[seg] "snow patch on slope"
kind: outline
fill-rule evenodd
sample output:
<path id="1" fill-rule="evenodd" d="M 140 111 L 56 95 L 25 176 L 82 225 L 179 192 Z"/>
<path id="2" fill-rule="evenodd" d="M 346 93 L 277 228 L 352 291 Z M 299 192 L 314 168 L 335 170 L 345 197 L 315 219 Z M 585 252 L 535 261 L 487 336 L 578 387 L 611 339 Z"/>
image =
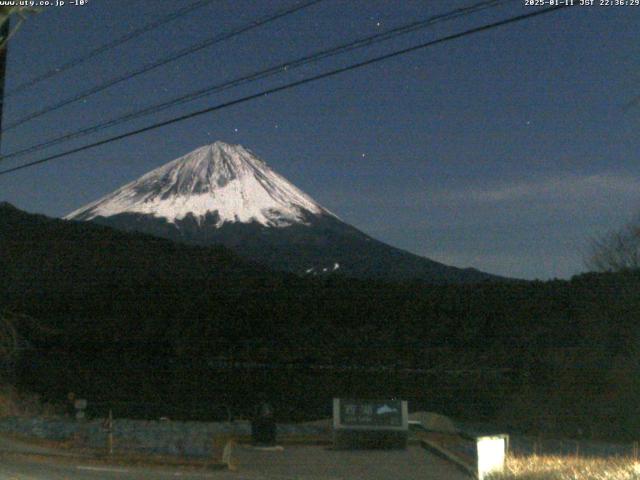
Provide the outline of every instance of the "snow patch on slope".
<path id="1" fill-rule="evenodd" d="M 341 266 L 338 262 L 334 262 L 333 266 L 331 268 L 329 267 L 317 267 L 319 269 L 317 270 L 316 271 L 316 267 L 309 267 L 311 268 L 306 269 L 304 273 L 310 275 L 318 275 L 318 273 L 323 273 L 334 272 L 338 270 Z"/>

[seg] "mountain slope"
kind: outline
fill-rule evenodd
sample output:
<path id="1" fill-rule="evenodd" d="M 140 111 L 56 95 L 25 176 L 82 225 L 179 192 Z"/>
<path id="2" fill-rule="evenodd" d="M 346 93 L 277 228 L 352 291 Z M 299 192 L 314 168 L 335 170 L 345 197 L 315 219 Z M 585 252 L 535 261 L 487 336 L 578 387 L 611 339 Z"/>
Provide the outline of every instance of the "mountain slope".
<path id="1" fill-rule="evenodd" d="M 91 221 L 127 231 L 140 231 L 177 241 L 200 245 L 220 244 L 230 248 L 240 255 L 275 269 L 310 275 L 338 272 L 349 276 L 390 280 L 418 279 L 435 283 L 471 283 L 496 280 L 500 278 L 476 270 L 451 267 L 387 245 L 370 237 L 354 227 L 343 222 L 336 216 L 268 167 L 266 163 L 241 146 L 217 142 L 196 150 L 152 171 L 106 196 L 68 215 L 65 219 Z"/>
<path id="2" fill-rule="evenodd" d="M 216 228 L 226 223 L 256 223 L 269 227 L 281 227 L 304 221 L 305 214 L 320 215 L 332 215 L 304 193 L 267 167 L 264 162 L 242 147 L 217 142 L 210 145 L 199 148 L 146 174 L 139 179 L 126 185 L 112 193 L 70 214 L 66 218 L 80 220 L 89 220 L 99 217 L 109 217 L 124 213 L 138 213 L 166 219 L 170 224 L 178 222 L 189 216 L 199 219 L 207 217 Z M 215 211 L 215 219 L 210 217 Z"/>
<path id="3" fill-rule="evenodd" d="M 41 318 L 61 315 L 86 315 L 90 318 L 107 315 L 119 317 L 128 315 L 141 316 L 163 316 L 162 311 L 174 308 L 176 297 L 195 288 L 209 291 L 208 296 L 213 299 L 234 296 L 240 286 L 250 282 L 254 278 L 278 280 L 278 276 L 262 267 L 243 260 L 224 247 L 216 246 L 206 248 L 179 244 L 149 235 L 123 232 L 91 223 L 70 222 L 25 213 L 7 204 L 0 205 L 0 304 L 15 311 L 24 311 Z M 221 286 L 221 292 L 211 286 Z"/>

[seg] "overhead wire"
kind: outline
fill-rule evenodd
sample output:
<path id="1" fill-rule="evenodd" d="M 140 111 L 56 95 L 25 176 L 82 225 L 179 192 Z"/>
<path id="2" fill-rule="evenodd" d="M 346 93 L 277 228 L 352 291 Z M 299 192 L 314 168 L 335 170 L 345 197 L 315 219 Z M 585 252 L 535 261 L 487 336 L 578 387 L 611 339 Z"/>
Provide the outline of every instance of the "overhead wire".
<path id="1" fill-rule="evenodd" d="M 259 98 L 331 77 L 404 55 L 439 44 L 500 27 L 568 8 L 571 5 L 561 5 L 546 8 L 523 14 L 487 24 L 416 45 L 398 50 L 366 60 L 309 77 L 280 86 L 267 89 L 262 91 L 176 117 L 141 128 L 111 137 L 18 166 L 0 171 L 0 175 L 6 175 L 20 170 L 38 165 L 123 139 L 206 114 L 250 101 Z"/>
<path id="2" fill-rule="evenodd" d="M 166 24 L 185 16 L 194 11 L 204 7 L 212 3 L 217 0 L 200 0 L 179 9 L 159 18 L 112 41 L 98 47 L 90 51 L 85 54 L 72 59 L 61 65 L 53 68 L 29 80 L 22 82 L 15 88 L 6 92 L 3 97 L 7 98 L 25 91 L 44 81 L 78 66 L 102 54 Z"/>
<path id="3" fill-rule="evenodd" d="M 467 7 L 460 8 L 387 30 L 373 35 L 369 35 L 341 45 L 318 51 L 308 55 L 280 63 L 276 65 L 211 86 L 138 110 L 126 114 L 101 123 L 59 136 L 55 138 L 0 156 L 0 162 L 12 158 L 39 151 L 64 142 L 91 134 L 139 118 L 146 116 L 235 87 L 267 78 L 279 74 L 288 72 L 294 69 L 351 51 L 356 49 L 363 48 L 432 26 L 437 23 L 454 19 L 515 1 L 516 0 L 486 0 Z"/>
<path id="4" fill-rule="evenodd" d="M 172 62 L 229 39 L 240 35 L 317 4 L 325 0 L 308 0 L 294 6 L 279 10 L 257 20 L 253 20 L 241 26 L 210 38 L 195 45 L 182 49 L 177 52 L 148 64 L 138 69 L 116 77 L 82 92 L 52 105 L 31 113 L 5 126 L 3 132 L 11 130 L 27 122 L 57 110 L 63 107 L 84 99 L 118 84 L 124 82 L 168 64 Z"/>

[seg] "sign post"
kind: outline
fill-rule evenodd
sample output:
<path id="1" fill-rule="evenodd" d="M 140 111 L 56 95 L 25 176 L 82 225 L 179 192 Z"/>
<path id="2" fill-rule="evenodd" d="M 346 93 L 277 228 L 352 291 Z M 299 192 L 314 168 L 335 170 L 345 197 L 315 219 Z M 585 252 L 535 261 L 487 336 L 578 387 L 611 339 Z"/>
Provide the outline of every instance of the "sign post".
<path id="1" fill-rule="evenodd" d="M 74 435 L 74 440 L 77 445 L 85 445 L 87 438 L 86 413 L 85 411 L 87 407 L 87 399 L 76 399 L 75 396 L 70 394 L 69 398 L 73 400 L 73 406 L 75 410 L 75 418 L 78 424 L 77 432 Z"/>
<path id="2" fill-rule="evenodd" d="M 406 401 L 398 400 L 366 400 L 342 399 L 334 398 L 333 403 L 333 415 L 334 447 L 342 449 L 377 448 L 406 448 L 408 437 L 408 405 Z"/>
<path id="3" fill-rule="evenodd" d="M 86 416 L 85 411 L 87 407 L 87 400 L 85 399 L 75 399 L 74 403 L 74 407 L 76 411 L 76 420 L 85 420 Z"/>

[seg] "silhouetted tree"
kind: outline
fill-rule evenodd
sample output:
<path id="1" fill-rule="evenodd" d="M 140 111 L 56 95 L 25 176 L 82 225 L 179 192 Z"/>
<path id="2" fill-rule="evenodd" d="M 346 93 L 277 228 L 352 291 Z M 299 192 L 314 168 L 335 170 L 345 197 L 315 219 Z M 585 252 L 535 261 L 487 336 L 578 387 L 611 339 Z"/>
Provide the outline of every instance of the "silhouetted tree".
<path id="1" fill-rule="evenodd" d="M 633 221 L 629 223 L 619 230 L 611 232 L 601 237 L 592 240 L 589 253 L 586 264 L 589 269 L 599 271 L 612 271 L 633 270 L 640 269 L 640 216 Z"/>

